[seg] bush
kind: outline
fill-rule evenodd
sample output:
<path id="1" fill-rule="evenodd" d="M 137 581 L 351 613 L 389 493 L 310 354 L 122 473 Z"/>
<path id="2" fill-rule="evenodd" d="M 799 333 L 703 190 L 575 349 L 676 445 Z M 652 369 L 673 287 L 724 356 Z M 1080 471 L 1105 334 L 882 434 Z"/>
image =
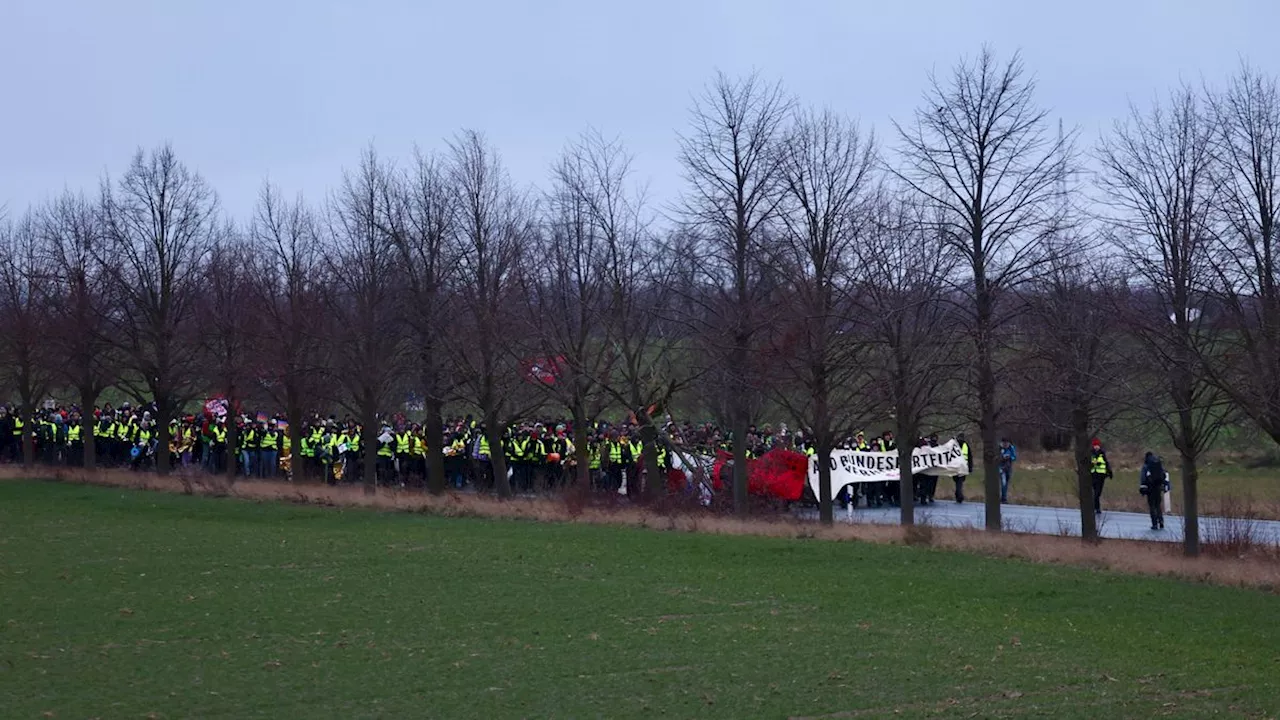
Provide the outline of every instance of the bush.
<path id="1" fill-rule="evenodd" d="M 1230 495 L 1223 498 L 1213 516 L 1203 518 L 1202 541 L 1205 552 L 1213 555 L 1242 557 L 1252 555 L 1275 553 L 1276 547 L 1263 540 L 1259 524 L 1259 514 L 1254 507 L 1252 498 Z"/>

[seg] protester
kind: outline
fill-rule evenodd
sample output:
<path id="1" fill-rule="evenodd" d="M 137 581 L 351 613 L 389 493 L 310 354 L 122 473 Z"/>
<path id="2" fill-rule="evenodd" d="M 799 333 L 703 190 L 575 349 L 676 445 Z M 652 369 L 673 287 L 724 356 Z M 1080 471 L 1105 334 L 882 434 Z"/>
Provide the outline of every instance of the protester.
<path id="1" fill-rule="evenodd" d="M 1001 490 L 1001 503 L 1008 503 L 1008 492 L 1014 465 L 1017 460 L 1017 453 L 1016 448 L 1007 438 L 1003 438 L 1000 443 L 999 466 L 999 471 Z"/>
<path id="2" fill-rule="evenodd" d="M 1099 439 L 1095 438 L 1092 441 L 1091 464 L 1091 472 L 1094 506 L 1095 514 L 1101 514 L 1101 498 L 1105 481 L 1113 476 L 1112 468 Z"/>
<path id="3" fill-rule="evenodd" d="M 1171 486 L 1168 475 L 1163 466 L 1161 459 L 1152 452 L 1147 452 L 1140 473 L 1139 493 L 1146 497 L 1152 525 L 1151 530 L 1164 530 L 1163 505 L 1163 494 L 1169 491 Z"/>
<path id="4" fill-rule="evenodd" d="M 972 474 L 973 470 L 973 461 L 970 448 L 967 442 L 965 434 L 961 433 L 956 438 L 967 466 L 967 474 L 963 475 L 958 475 L 954 477 L 955 487 L 955 500 L 957 504 L 962 504 L 965 498 L 964 493 L 964 484 L 968 474 Z"/>
<path id="5" fill-rule="evenodd" d="M 292 434 L 290 418 L 279 414 L 252 411 L 211 399 L 202 409 L 166 420 L 171 469 L 181 472 L 230 473 L 248 479 L 272 480 L 279 477 L 335 483 L 363 483 L 365 428 L 353 418 L 304 414 Z M 583 457 L 592 489 L 628 495 L 643 491 L 650 480 L 647 459 L 652 452 L 660 473 L 654 481 L 685 492 L 702 504 L 723 475 L 711 473 L 717 458 L 733 452 L 733 435 L 710 423 L 675 422 L 668 416 L 651 441 L 642 440 L 641 426 L 633 418 L 623 422 L 591 421 L 584 434 L 587 440 Z M 576 481 L 578 459 L 573 423 L 563 418 L 545 417 L 512 423 L 501 430 L 501 448 L 513 490 L 524 493 L 553 490 Z M 98 467 L 147 471 L 155 468 L 161 434 L 152 402 L 136 406 L 128 402 L 92 408 L 90 425 Z M 73 406 L 36 410 L 24 426 L 13 407 L 0 406 L 0 461 L 21 462 L 22 441 L 33 441 L 36 461 L 57 465 L 81 466 L 87 442 L 81 431 L 81 409 Z M 375 446 L 375 478 L 380 487 L 423 487 L 427 479 L 427 445 L 423 426 L 397 414 L 377 417 L 369 439 Z M 494 491 L 493 459 L 485 426 L 468 416 L 443 419 L 444 487 Z M 744 437 L 749 460 L 777 450 L 816 454 L 812 433 L 768 424 L 749 427 Z M 860 494 L 870 507 L 899 504 L 899 482 L 856 482 L 843 489 L 841 499 L 856 507 Z M 869 440 L 861 430 L 834 442 L 834 450 L 895 452 L 897 442 L 891 430 Z M 937 476 L 917 476 L 916 499 L 922 506 L 934 503 Z M 921 446 L 937 447 L 937 434 L 918 439 Z M 969 470 L 973 462 L 962 443 Z M 685 471 L 667 474 L 678 465 Z M 963 475 L 957 482 L 962 496 Z"/>

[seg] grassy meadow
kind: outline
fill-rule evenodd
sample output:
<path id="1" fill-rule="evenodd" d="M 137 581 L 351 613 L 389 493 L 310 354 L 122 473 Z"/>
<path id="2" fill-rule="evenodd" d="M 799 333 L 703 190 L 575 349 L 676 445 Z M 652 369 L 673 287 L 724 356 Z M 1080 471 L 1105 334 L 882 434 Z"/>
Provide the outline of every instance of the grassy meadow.
<path id="1" fill-rule="evenodd" d="M 47 482 L 0 481 L 0 695 L 4 718 L 721 717 L 1140 717 L 1273 716 L 1280 707 L 1280 596 L 1256 591 L 971 555 L 927 548 L 797 539 L 721 536 L 587 525 L 459 518 L 209 498 Z"/>

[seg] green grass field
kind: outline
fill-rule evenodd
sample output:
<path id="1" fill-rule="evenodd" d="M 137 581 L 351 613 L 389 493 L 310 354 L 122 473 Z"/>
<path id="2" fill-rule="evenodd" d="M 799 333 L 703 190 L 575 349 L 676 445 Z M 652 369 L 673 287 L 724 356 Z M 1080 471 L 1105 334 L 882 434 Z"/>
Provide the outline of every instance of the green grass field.
<path id="1" fill-rule="evenodd" d="M 1280 597 L 1263 593 L 894 546 L 683 534 L 592 526 L 474 520 L 245 502 L 48 483 L 0 482 L 0 716 L 7 718 L 714 717 L 1139 717 L 1274 716 L 1280 707 Z"/>

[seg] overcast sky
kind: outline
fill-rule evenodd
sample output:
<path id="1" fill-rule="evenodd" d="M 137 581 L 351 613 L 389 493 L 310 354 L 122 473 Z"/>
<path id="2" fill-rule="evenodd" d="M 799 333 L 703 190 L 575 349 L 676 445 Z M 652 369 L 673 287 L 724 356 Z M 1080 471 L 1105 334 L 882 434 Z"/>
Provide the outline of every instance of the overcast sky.
<path id="1" fill-rule="evenodd" d="M 247 216 L 263 178 L 318 201 L 371 141 L 384 156 L 407 156 L 415 143 L 431 149 L 462 127 L 481 129 L 500 150 L 518 183 L 537 183 L 567 140 L 589 126 L 622 138 L 636 158 L 637 175 L 657 200 L 671 200 L 681 190 L 675 137 L 685 123 L 691 98 L 719 68 L 734 75 L 755 70 L 784 83 L 804 104 L 825 105 L 860 119 L 892 146 L 891 118 L 909 119 L 932 69 L 942 70 L 989 42 L 1003 58 L 1019 49 L 1038 78 L 1038 98 L 1090 142 L 1133 100 L 1142 104 L 1181 81 L 1222 80 L 1245 58 L 1269 73 L 1280 73 L 1280 0 L 900 0 L 803 2 L 653 0 L 612 3 L 599 0 L 517 2 L 378 0 L 0 0 L 0 66 L 4 79 L 0 116 L 0 201 L 13 214 L 67 187 L 93 190 L 104 173 L 119 174 L 136 148 L 171 141 L 181 158 L 212 182 L 232 216 Z"/>

